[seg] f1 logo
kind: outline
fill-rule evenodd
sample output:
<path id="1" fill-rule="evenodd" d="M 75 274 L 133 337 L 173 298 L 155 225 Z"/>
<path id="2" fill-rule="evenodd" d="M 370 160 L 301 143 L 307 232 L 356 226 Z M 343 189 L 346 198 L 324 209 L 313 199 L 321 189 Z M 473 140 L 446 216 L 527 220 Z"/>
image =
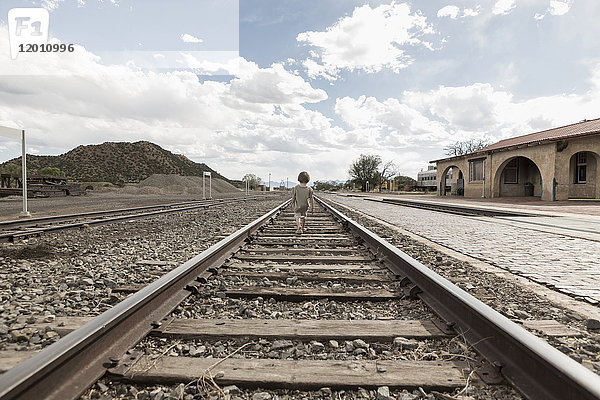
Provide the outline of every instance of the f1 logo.
<path id="1" fill-rule="evenodd" d="M 11 51 L 11 59 L 16 59 L 18 54 L 22 47 L 22 45 L 35 44 L 39 45 L 46 44 L 48 40 L 49 22 L 49 11 L 43 8 L 14 8 L 8 11 L 9 35 Z"/>

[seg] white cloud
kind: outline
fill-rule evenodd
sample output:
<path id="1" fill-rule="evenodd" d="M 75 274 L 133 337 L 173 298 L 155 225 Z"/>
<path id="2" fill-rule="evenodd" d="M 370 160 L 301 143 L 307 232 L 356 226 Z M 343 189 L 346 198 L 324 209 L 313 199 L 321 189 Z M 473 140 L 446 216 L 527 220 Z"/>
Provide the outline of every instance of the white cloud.
<path id="1" fill-rule="evenodd" d="M 258 159 L 263 163 L 278 158 L 277 153 L 302 154 L 338 147 L 337 140 L 344 137 L 344 130 L 332 126 L 331 121 L 321 113 L 304 107 L 304 103 L 316 103 L 327 98 L 326 92 L 311 85 L 279 64 L 264 69 L 244 59 L 223 67 L 236 70 L 237 77 L 230 82 L 200 81 L 194 73 L 186 71 L 162 73 L 141 70 L 132 65 L 102 65 L 96 56 L 79 47 L 76 52 L 68 54 L 45 54 L 0 64 L 0 75 L 11 79 L 0 79 L 0 119 L 27 127 L 31 143 L 39 147 L 68 150 L 81 144 L 117 141 L 150 140 L 164 147 L 183 149 L 187 155 L 203 158 L 215 156 L 215 167 L 228 176 L 236 177 L 245 162 Z M 0 27 L 0 58 L 8 56 L 8 33 L 6 27 Z M 40 74 L 46 69 L 52 69 L 53 75 L 50 79 Z M 233 153 L 237 159 L 230 164 L 228 160 Z M 297 164 L 289 163 L 290 168 L 300 168 Z"/>
<path id="2" fill-rule="evenodd" d="M 442 86 L 435 90 L 425 92 L 413 91 L 406 91 L 398 98 L 390 98 L 380 101 L 373 97 L 360 96 L 356 98 L 346 97 L 336 99 L 335 111 L 348 126 L 347 138 L 362 147 L 398 149 L 414 146 L 438 148 L 455 141 L 483 137 L 495 141 L 577 122 L 585 118 L 590 119 L 598 117 L 598 107 L 600 103 L 600 63 L 593 67 L 590 83 L 591 88 L 587 93 L 581 94 L 544 96 L 520 101 L 516 101 L 510 92 L 498 89 L 487 83 L 477 83 L 469 86 L 451 87 Z"/>
<path id="3" fill-rule="evenodd" d="M 275 64 L 269 68 L 261 69 L 257 67 L 251 78 L 241 79 L 237 79 L 231 82 L 231 94 L 236 98 L 250 103 L 287 104 L 316 103 L 328 98 L 326 92 L 320 89 L 315 89 L 300 76 L 294 75 L 284 69 L 282 65 Z"/>
<path id="4" fill-rule="evenodd" d="M 438 122 L 430 120 L 421 113 L 396 99 L 390 97 L 382 102 L 373 97 L 367 97 L 363 95 L 356 99 L 348 97 L 336 99 L 335 112 L 351 127 L 350 135 L 356 137 L 358 142 L 376 148 L 381 147 L 404 148 L 416 145 L 430 146 L 437 143 L 441 140 L 447 139 L 448 135 L 443 126 Z"/>
<path id="5" fill-rule="evenodd" d="M 573 0 L 550 0 L 550 5 L 548 10 L 551 15 L 560 16 L 565 14 L 568 13 L 573 4 Z"/>
<path id="6" fill-rule="evenodd" d="M 476 8 L 465 8 L 463 11 L 463 17 L 473 17 L 478 16 L 481 12 L 481 6 L 478 5 Z"/>
<path id="7" fill-rule="evenodd" d="M 61 5 L 65 3 L 65 0 L 42 0 L 40 5 L 50 11 L 53 11 L 60 7 Z M 101 3 L 108 2 L 115 6 L 119 6 L 118 0 L 96 0 Z M 86 0 L 77 0 L 77 7 L 86 7 Z M 74 1 L 70 0 L 68 1 Z"/>
<path id="8" fill-rule="evenodd" d="M 186 43 L 202 43 L 203 41 L 203 40 L 192 35 L 185 33 L 180 36 L 181 40 Z"/>
<path id="9" fill-rule="evenodd" d="M 449 17 L 452 19 L 456 19 L 458 16 L 460 11 L 459 7 L 452 5 L 448 5 L 438 10 L 437 15 L 437 17 Z"/>
<path id="10" fill-rule="evenodd" d="M 41 2 L 42 7 L 50 11 L 52 11 L 56 9 L 60 6 L 60 4 L 64 2 L 64 0 L 42 0 L 42 4 Z"/>
<path id="11" fill-rule="evenodd" d="M 397 73 L 413 62 L 412 57 L 405 51 L 411 46 L 422 44 L 421 38 L 424 34 L 433 33 L 431 26 L 427 23 L 426 18 L 418 12 L 412 13 L 408 4 L 393 2 L 389 5 L 381 5 L 375 8 L 366 5 L 355 8 L 351 16 L 343 17 L 324 31 L 309 31 L 300 33 L 297 37 L 298 42 L 314 47 L 311 57 L 303 63 L 310 77 L 315 77 L 319 76 L 333 81 L 337 78 L 340 71 L 345 70 L 351 71 L 360 70 L 370 73 L 377 72 L 385 68 Z"/>
<path id="12" fill-rule="evenodd" d="M 516 1 L 517 0 L 496 0 L 496 2 L 492 10 L 493 14 L 498 15 L 504 15 L 510 13 L 517 6 Z"/>
<path id="13" fill-rule="evenodd" d="M 476 83 L 472 85 L 463 87 L 446 87 L 442 86 L 437 90 L 424 93 L 414 92 L 407 92 L 404 96 L 412 104 L 423 107 L 427 106 L 424 110 L 441 119 L 448 122 L 450 126 L 463 131 L 476 131 L 496 126 L 498 122 L 497 106 L 509 103 L 512 96 L 506 92 L 497 91 L 489 84 Z"/>
<path id="14" fill-rule="evenodd" d="M 457 19 L 460 15 L 460 18 L 471 17 L 475 17 L 481 13 L 481 6 L 478 5 L 476 8 L 465 8 L 461 11 L 459 7 L 452 5 L 448 5 L 438 10 L 437 14 L 437 18 L 448 17 L 452 19 Z"/>

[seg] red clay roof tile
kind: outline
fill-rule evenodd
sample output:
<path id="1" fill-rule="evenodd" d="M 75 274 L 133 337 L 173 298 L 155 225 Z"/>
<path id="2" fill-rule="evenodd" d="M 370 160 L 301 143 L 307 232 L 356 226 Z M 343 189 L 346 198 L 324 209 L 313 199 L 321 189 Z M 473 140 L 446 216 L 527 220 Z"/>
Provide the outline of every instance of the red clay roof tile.
<path id="1" fill-rule="evenodd" d="M 600 133 L 600 119 L 593 119 L 561 127 L 551 129 L 539 132 L 502 140 L 476 152 L 482 152 L 500 149 L 508 147 L 544 141 L 556 141 L 574 137 L 587 135 L 591 134 Z"/>

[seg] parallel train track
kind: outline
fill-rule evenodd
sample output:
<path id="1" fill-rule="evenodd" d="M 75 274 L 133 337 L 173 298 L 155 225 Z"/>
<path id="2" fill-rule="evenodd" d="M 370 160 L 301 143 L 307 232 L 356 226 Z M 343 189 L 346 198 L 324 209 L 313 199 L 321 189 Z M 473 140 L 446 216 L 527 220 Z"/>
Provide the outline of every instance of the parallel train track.
<path id="1" fill-rule="evenodd" d="M 0 377 L 0 399 L 60 399 L 77 398 L 108 371 L 110 377 L 140 384 L 190 382 L 229 385 L 308 389 L 374 387 L 423 388 L 450 392 L 466 385 L 472 370 L 486 383 L 502 378 L 515 386 L 525 397 L 533 399 L 600 399 L 600 377 L 485 305 L 319 199 L 319 211 L 310 217 L 311 229 L 301 236 L 293 234 L 293 217 L 284 203 L 149 285 L 140 289 L 110 310 L 94 319 Z M 234 353 L 220 359 L 146 354 L 143 347 L 155 337 L 185 340 L 237 340 L 240 347 Z M 403 351 L 424 341 L 445 343 L 457 339 L 466 340 L 483 358 L 479 360 L 402 360 Z M 307 354 L 291 353 L 281 359 L 261 359 L 243 355 L 242 349 L 248 345 L 290 348 L 290 341 L 302 343 Z M 391 310 L 394 316 L 380 320 L 362 319 L 357 315 L 335 320 L 336 303 L 351 302 L 361 309 Z M 344 352 L 353 355 L 351 360 L 320 360 L 318 354 L 327 340 L 329 347 L 346 340 Z M 243 301 L 249 301 L 274 310 L 268 317 L 254 313 Z M 216 314 L 225 314 L 229 306 L 240 307 L 236 318 L 209 318 Z M 408 319 L 407 309 L 423 311 L 420 319 Z"/>
<path id="2" fill-rule="evenodd" d="M 0 242 L 9 242 L 60 230 L 80 228 L 87 226 L 97 225 L 149 217 L 169 213 L 187 211 L 202 208 L 206 208 L 253 199 L 264 198 L 264 196 L 241 196 L 237 197 L 154 205 L 110 210 L 79 213 L 5 221 L 0 221 Z"/>

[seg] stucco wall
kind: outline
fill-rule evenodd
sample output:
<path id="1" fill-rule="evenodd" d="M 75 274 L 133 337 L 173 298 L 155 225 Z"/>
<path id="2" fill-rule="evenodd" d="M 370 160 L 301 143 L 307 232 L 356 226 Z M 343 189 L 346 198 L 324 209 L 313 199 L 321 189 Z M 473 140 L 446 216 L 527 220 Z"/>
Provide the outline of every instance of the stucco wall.
<path id="1" fill-rule="evenodd" d="M 556 169 L 555 174 L 557 182 L 556 194 L 557 200 L 566 200 L 569 198 L 600 198 L 600 135 L 584 137 L 569 140 L 566 148 L 561 151 L 556 153 Z M 587 184 L 574 184 L 574 164 L 571 164 L 572 159 L 575 154 L 584 151 L 588 152 L 587 180 Z"/>
<path id="2" fill-rule="evenodd" d="M 509 151 L 503 151 L 491 154 L 491 169 L 493 172 L 493 176 L 491 184 L 493 197 L 501 197 L 500 187 L 502 180 L 501 175 L 504 168 L 509 161 L 516 157 L 525 157 L 535 164 L 540 172 L 541 182 L 536 178 L 534 185 L 534 194 L 544 200 L 551 200 L 552 196 L 552 178 L 554 177 L 555 145 L 554 143 L 525 147 Z"/>
<path id="3" fill-rule="evenodd" d="M 567 200 L 569 196 L 581 198 L 600 198 L 600 133 L 592 136 L 568 139 L 567 147 L 558 152 L 557 142 L 551 142 L 539 145 L 524 146 L 516 149 L 494 152 L 485 156 L 485 197 L 514 196 L 522 196 L 524 192 L 523 184 L 529 181 L 534 183 L 534 195 L 544 200 L 551 201 L 553 196 L 553 179 L 556 179 L 555 200 Z M 479 155 L 462 157 L 451 160 L 442 160 L 437 163 L 438 183 L 451 165 L 461 169 L 465 178 L 464 187 L 464 197 L 481 197 L 483 192 L 483 182 L 469 182 L 469 160 L 483 157 Z M 519 168 L 519 185 L 503 184 L 502 172 L 506 164 L 512 159 L 519 156 L 527 158 L 536 165 L 539 170 L 539 176 L 531 172 L 527 173 L 524 168 Z M 587 181 L 586 185 L 573 183 L 574 171 L 571 166 L 571 158 L 576 152 L 588 151 Z"/>

